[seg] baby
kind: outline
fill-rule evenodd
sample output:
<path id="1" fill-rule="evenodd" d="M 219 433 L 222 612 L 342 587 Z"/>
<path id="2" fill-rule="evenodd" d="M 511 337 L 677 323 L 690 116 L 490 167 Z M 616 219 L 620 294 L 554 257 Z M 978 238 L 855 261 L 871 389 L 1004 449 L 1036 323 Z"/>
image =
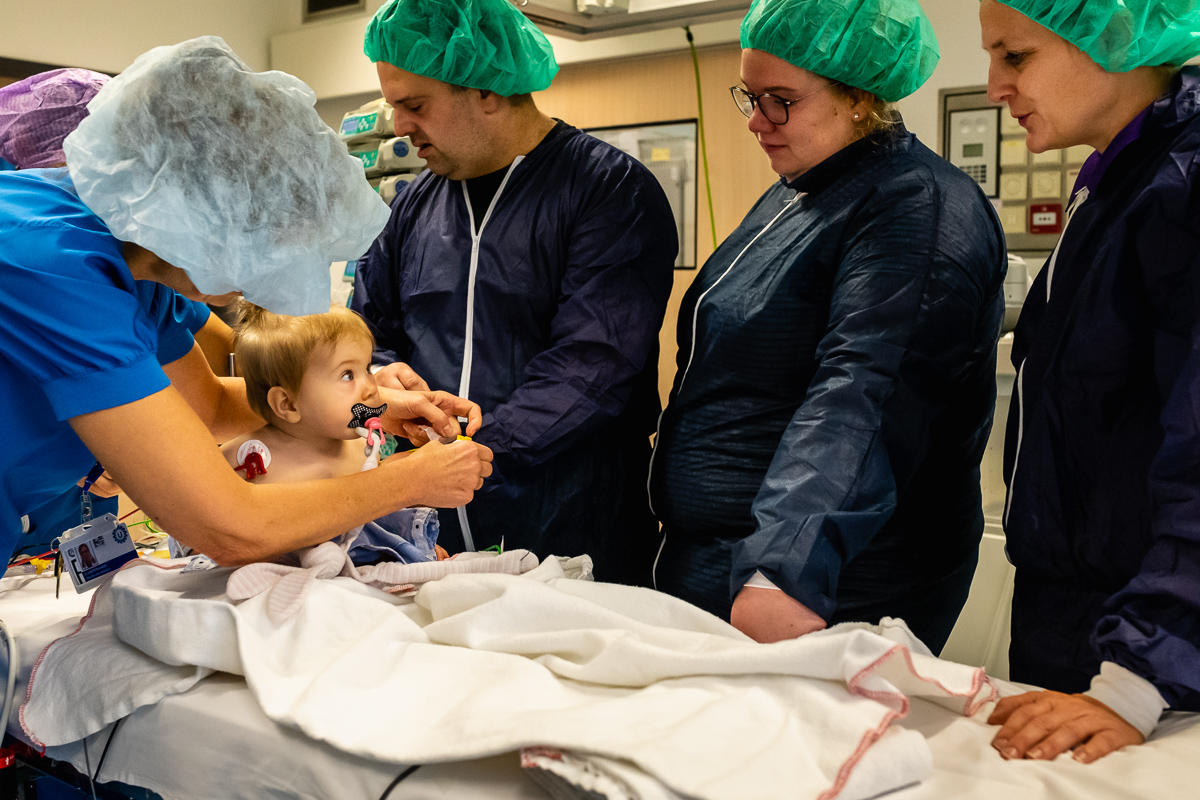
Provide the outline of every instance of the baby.
<path id="1" fill-rule="evenodd" d="M 385 410 L 373 375 L 369 369 L 374 340 L 364 321 L 350 309 L 334 307 L 329 313 L 300 317 L 278 315 L 243 302 L 233 344 L 238 372 L 245 380 L 249 405 L 267 422 L 263 427 L 223 444 L 222 454 L 246 479 L 258 483 L 279 483 L 345 476 L 371 467 L 383 437 L 375 418 Z M 444 550 L 434 545 L 437 532 L 436 512 L 431 509 L 406 509 L 364 526 L 350 553 L 356 562 L 381 558 L 408 562 L 446 556 Z"/>
<path id="2" fill-rule="evenodd" d="M 229 441 L 220 448 L 231 465 L 255 483 L 290 482 L 344 476 L 362 470 L 365 461 L 364 442 L 357 430 L 385 409 L 374 378 L 369 369 L 374 340 L 363 319 L 347 308 L 335 308 L 327 313 L 301 317 L 277 315 L 244 302 L 234 342 L 236 364 L 245 381 L 249 405 L 267 422 L 262 428 Z"/>

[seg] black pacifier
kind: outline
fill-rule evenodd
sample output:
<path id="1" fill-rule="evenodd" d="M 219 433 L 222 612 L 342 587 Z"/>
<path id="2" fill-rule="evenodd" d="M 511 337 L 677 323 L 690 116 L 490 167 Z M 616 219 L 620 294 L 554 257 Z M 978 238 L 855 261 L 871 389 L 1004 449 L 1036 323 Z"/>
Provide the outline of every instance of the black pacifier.
<path id="1" fill-rule="evenodd" d="M 352 419 L 348 424 L 348 428 L 354 429 L 361 428 L 365 428 L 368 420 L 379 417 L 386 412 L 387 404 L 385 403 L 378 407 L 371 407 L 361 403 L 356 403 L 352 408 Z"/>

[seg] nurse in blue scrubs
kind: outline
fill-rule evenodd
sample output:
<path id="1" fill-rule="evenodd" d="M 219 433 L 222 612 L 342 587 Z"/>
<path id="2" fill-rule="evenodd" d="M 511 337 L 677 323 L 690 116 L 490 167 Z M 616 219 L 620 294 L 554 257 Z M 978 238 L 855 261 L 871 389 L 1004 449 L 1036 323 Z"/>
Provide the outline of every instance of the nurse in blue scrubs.
<path id="1" fill-rule="evenodd" d="M 148 52 L 101 90 L 89 107 L 91 114 L 64 143 L 68 168 L 0 171 L 0 459 L 0 551 L 9 554 L 21 530 L 21 516 L 62 495 L 99 461 L 141 508 L 184 543 L 227 564 L 246 563 L 326 540 L 368 520 L 413 504 L 452 506 L 467 502 L 490 470 L 490 452 L 474 443 L 433 444 L 362 475 L 304 484 L 254 486 L 240 479 L 221 458 L 214 443 L 260 423 L 247 406 L 240 381 L 215 378 L 176 310 L 179 295 L 202 302 L 225 304 L 242 292 L 251 300 L 285 314 L 314 313 L 328 308 L 328 262 L 361 255 L 387 219 L 387 208 L 362 180 L 361 169 L 315 113 L 311 90 L 289 75 L 252 72 L 216 37 L 207 37 Z M 425 418 L 443 433 L 456 433 L 459 413 L 478 421 L 478 408 L 449 394 L 393 392 L 385 425 L 398 429 L 402 418 Z"/>
<path id="2" fill-rule="evenodd" d="M 107 75 L 84 69 L 69 68 L 44 72 L 0 88 L 0 170 L 33 169 L 66 166 L 63 141 L 87 115 L 87 104 L 111 78 Z M 79 485 L 22 517 L 22 534 L 13 554 L 38 554 L 50 549 L 52 541 L 64 531 L 82 523 L 82 479 Z M 229 328 L 211 313 L 206 305 L 175 295 L 170 306 L 157 306 L 154 313 L 170 313 L 187 330 L 188 336 L 179 335 L 175 347 L 159 346 L 159 364 L 171 363 L 191 350 L 192 337 L 204 330 L 208 348 L 202 344 L 211 365 L 215 359 L 207 352 L 223 339 L 231 340 Z M 97 517 L 117 511 L 116 486 L 110 479 L 102 475 L 90 484 L 92 513 Z M 153 284 L 139 284 L 139 291 L 154 293 Z"/>
<path id="3" fill-rule="evenodd" d="M 37 74 L 0 89 L 0 171 L 65 166 L 62 142 L 87 114 L 86 105 L 111 77 L 104 74 L 82 69 L 59 69 Z M 81 486 L 73 486 L 68 491 L 22 517 L 22 535 L 16 546 L 14 555 L 42 553 L 50 549 L 50 543 L 65 530 L 81 523 Z M 116 490 L 102 477 L 91 489 L 91 502 L 94 516 L 117 512 Z M 205 324 L 197 312 L 188 317 L 200 325 Z M 207 316 L 207 307 L 179 298 L 188 305 L 202 307 Z"/>

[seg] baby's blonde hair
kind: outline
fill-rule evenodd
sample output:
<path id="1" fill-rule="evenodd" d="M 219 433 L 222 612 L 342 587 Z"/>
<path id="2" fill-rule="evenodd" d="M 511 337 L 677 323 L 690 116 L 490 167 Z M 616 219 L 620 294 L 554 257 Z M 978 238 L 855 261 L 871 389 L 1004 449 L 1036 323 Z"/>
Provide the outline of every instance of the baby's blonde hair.
<path id="1" fill-rule="evenodd" d="M 234 335 L 234 350 L 238 374 L 245 379 L 249 406 L 267 421 L 274 418 L 267 399 L 271 387 L 280 386 L 290 393 L 297 392 L 314 352 L 318 347 L 335 345 L 348 338 L 362 339 L 374 346 L 373 336 L 361 317 L 345 307 L 334 307 L 327 313 L 297 317 L 275 314 L 255 305 L 243 301 L 238 310 L 239 319 Z"/>

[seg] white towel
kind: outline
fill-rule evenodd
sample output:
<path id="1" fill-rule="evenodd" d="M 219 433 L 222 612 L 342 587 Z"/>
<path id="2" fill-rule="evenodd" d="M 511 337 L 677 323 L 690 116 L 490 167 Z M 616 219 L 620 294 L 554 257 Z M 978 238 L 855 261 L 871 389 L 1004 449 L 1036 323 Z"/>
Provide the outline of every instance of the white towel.
<path id="1" fill-rule="evenodd" d="M 378 592 L 365 588 L 374 578 L 371 567 L 355 568 L 339 545 L 331 542 L 296 553 L 305 568 L 262 563 L 235 569 L 217 568 L 204 555 L 172 560 L 135 560 L 121 568 L 137 570 L 121 577 L 114 595 L 112 581 L 101 584 L 94 593 L 89 610 L 73 634 L 51 642 L 36 660 L 20 715 L 21 725 L 33 743 L 45 747 L 77 741 L 144 706 L 185 690 L 214 671 L 243 674 L 234 609 L 237 600 L 261 594 L 270 619 L 284 619 L 300 607 L 309 585 L 315 580 L 336 578 L 349 588 L 361 581 L 359 590 L 378 598 Z M 528 571 L 537 561 L 527 550 L 512 550 L 500 556 L 490 553 L 470 554 L 470 558 L 411 565 L 389 564 L 380 566 L 411 568 L 408 572 L 391 571 L 384 579 L 403 578 L 410 586 L 437 579 L 456 571 Z M 167 586 L 166 595 L 176 601 L 161 607 L 148 607 L 128 586 Z M 585 556 L 562 561 L 571 574 L 590 580 L 591 559 Z M 362 572 L 349 578 L 337 577 L 346 570 Z"/>
<path id="2" fill-rule="evenodd" d="M 112 584 L 118 636 L 159 661 L 215 668 L 236 662 L 267 716 L 356 755 L 399 763 L 463 760 L 535 746 L 599 756 L 653 777 L 672 793 L 702 800 L 754 800 L 772 798 L 864 798 L 920 780 L 932 768 L 928 747 L 919 734 L 888 733 L 890 723 L 907 712 L 908 695 L 936 698 L 964 713 L 972 713 L 994 693 L 981 671 L 929 657 L 903 626 L 840 626 L 793 641 L 761 646 L 700 609 L 651 590 L 563 579 L 561 562 L 549 559 L 525 575 L 454 575 L 422 586 L 413 602 L 390 597 L 347 578 L 313 581 L 300 608 L 282 624 L 272 623 L 263 594 L 235 606 L 218 595 L 224 580 L 218 570 L 208 574 L 217 585 L 203 592 L 182 589 L 179 574 L 140 564 L 118 573 Z M 65 692 L 68 674 L 55 686 L 38 681 L 27 707 L 46 693 Z M 50 728 L 63 723 L 39 717 Z"/>
<path id="3" fill-rule="evenodd" d="M 144 706 L 152 704 L 169 695 L 185 691 L 212 672 L 211 668 L 175 661 L 173 667 L 123 642 L 114 635 L 114 605 L 110 581 L 101 584 L 94 592 L 89 610 L 73 633 L 49 644 L 37 659 L 29 680 L 25 702 L 20 709 L 20 724 L 32 742 L 41 747 L 77 741 Z M 201 585 L 200 596 L 227 577 L 229 570 L 214 571 L 197 580 L 198 572 L 179 576 L 179 563 L 172 572 L 180 593 Z M 125 568 L 147 562 L 136 560 L 126 564 Z"/>

